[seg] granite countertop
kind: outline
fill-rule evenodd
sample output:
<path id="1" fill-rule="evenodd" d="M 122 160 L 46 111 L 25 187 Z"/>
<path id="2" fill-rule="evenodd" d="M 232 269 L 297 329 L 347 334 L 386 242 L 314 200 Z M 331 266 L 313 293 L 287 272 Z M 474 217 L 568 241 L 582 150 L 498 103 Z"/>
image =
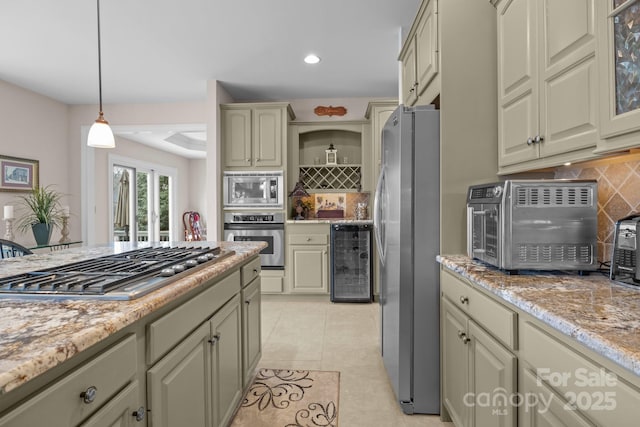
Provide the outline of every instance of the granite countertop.
<path id="1" fill-rule="evenodd" d="M 224 250 L 234 250 L 236 254 L 195 272 L 168 285 L 139 298 L 129 301 L 73 300 L 0 299 L 0 395 L 6 393 L 104 339 L 217 276 L 242 263 L 266 246 L 266 242 L 196 242 L 202 245 L 219 246 Z M 0 262 L 0 277 L 112 254 L 149 245 L 142 242 L 139 246 L 129 243 L 117 244 L 75 248 L 2 260 Z"/>
<path id="2" fill-rule="evenodd" d="M 334 224 L 338 223 L 353 224 L 374 224 L 372 219 L 361 220 L 353 218 L 328 218 L 326 219 L 313 219 L 299 220 L 289 219 L 285 222 L 288 224 Z"/>
<path id="3" fill-rule="evenodd" d="M 522 271 L 520 275 L 508 275 L 495 268 L 461 255 L 441 255 L 436 258 L 442 265 L 466 278 L 495 295 L 570 337 L 599 354 L 640 376 L 640 288 L 619 284 L 596 272 L 584 277 L 571 273 Z"/>

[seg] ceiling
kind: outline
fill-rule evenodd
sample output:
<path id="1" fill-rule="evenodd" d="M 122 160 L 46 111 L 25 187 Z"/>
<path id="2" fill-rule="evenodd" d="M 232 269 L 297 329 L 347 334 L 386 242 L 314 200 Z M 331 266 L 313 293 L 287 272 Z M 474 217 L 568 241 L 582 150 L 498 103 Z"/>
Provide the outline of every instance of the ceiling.
<path id="1" fill-rule="evenodd" d="M 149 103 L 205 100 L 207 80 L 218 80 L 236 101 L 268 101 L 313 98 L 360 97 L 396 97 L 398 88 L 398 67 L 397 58 L 402 37 L 408 31 L 421 0 L 102 0 L 100 5 L 101 23 L 103 103 Z M 97 104 L 98 99 L 96 2 L 89 0 L 20 0 L 0 3 L 0 79 L 50 97 L 66 104 Z M 187 145 L 201 139 L 200 128 L 173 138 Z M 302 58 L 313 51 L 322 61 L 316 65 L 305 64 Z M 136 135 L 129 129 L 129 139 L 152 139 L 148 133 Z"/>

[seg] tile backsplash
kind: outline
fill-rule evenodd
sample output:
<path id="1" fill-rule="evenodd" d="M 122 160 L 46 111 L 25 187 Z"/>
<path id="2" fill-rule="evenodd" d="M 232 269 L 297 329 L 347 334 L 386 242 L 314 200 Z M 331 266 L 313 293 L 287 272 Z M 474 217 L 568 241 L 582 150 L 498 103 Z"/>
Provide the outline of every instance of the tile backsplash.
<path id="1" fill-rule="evenodd" d="M 355 193 L 350 192 L 348 193 L 340 193 L 340 195 L 345 195 L 344 212 L 344 218 L 348 219 L 352 219 L 356 217 L 355 210 L 358 203 L 364 203 L 368 205 L 368 217 L 371 218 L 371 212 L 372 206 L 370 206 L 370 193 L 366 192 Z M 305 204 L 307 208 L 307 214 L 306 219 L 315 219 L 316 203 L 319 196 L 321 200 L 331 199 L 338 193 L 313 193 L 308 197 L 300 198 Z M 295 208 L 296 204 L 294 200 L 292 204 L 292 218 L 295 217 Z"/>
<path id="2" fill-rule="evenodd" d="M 598 255 L 599 261 L 610 261 L 613 244 L 615 222 L 621 218 L 640 211 L 640 155 L 634 154 L 611 159 L 595 161 L 573 166 L 557 168 L 554 174 L 555 179 L 596 179 L 598 183 Z"/>

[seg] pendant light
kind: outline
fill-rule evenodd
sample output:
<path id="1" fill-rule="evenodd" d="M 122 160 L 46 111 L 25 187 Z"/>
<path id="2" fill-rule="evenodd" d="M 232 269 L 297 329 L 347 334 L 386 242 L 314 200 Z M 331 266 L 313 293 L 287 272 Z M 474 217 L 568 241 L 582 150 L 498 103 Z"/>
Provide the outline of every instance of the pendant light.
<path id="1" fill-rule="evenodd" d="M 98 40 L 98 69 L 99 91 L 99 115 L 95 122 L 90 128 L 88 136 L 87 145 L 91 147 L 102 148 L 115 148 L 115 143 L 114 136 L 108 122 L 104 118 L 102 107 L 102 95 L 101 72 L 101 48 L 100 25 L 100 0 L 97 0 L 97 18 Z"/>

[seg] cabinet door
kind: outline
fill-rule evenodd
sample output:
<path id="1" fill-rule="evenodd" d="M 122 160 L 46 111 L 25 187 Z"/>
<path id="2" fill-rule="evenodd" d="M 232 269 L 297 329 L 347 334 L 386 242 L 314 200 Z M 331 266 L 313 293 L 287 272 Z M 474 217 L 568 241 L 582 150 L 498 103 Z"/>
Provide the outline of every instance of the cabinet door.
<path id="1" fill-rule="evenodd" d="M 438 72 L 439 63 L 438 52 L 438 28 L 436 8 L 437 8 L 437 0 L 430 0 L 428 5 L 425 9 L 423 14 L 416 29 L 416 62 L 417 84 L 418 96 L 422 94 Z"/>
<path id="2" fill-rule="evenodd" d="M 638 79 L 638 59 L 639 41 L 637 37 L 637 24 L 640 13 L 637 0 L 626 0 L 624 1 L 597 1 L 598 45 L 599 78 L 600 130 L 601 136 L 607 138 L 602 147 L 604 151 L 638 146 L 638 132 L 640 128 L 640 101 L 637 95 L 640 87 Z"/>
<path id="3" fill-rule="evenodd" d="M 248 107 L 247 109 L 225 109 L 221 110 L 222 139 L 225 151 L 224 158 L 226 167 L 244 167 L 252 165 L 252 156 L 251 111 Z"/>
<path id="4" fill-rule="evenodd" d="M 538 54 L 536 8 L 539 0 L 513 0 L 498 10 L 498 96 L 499 108 L 498 115 L 499 137 L 498 146 L 499 166 L 509 165 L 538 158 L 538 144 L 527 144 L 528 139 L 538 134 L 538 118 L 539 92 L 537 62 Z"/>
<path id="5" fill-rule="evenodd" d="M 473 425 L 478 426 L 513 427 L 517 425 L 516 415 L 517 409 L 511 405 L 511 397 L 517 392 L 516 377 L 516 357 L 477 325 L 474 321 L 470 320 L 468 330 L 470 353 L 470 360 L 471 382 L 470 389 L 475 399 L 472 407 L 473 415 Z M 489 401 L 485 400 L 484 397 L 489 397 Z"/>
<path id="6" fill-rule="evenodd" d="M 289 249 L 289 260 L 292 266 L 291 291 L 299 293 L 324 293 L 328 292 L 328 249 L 326 245 L 302 245 L 298 246 L 291 245 Z"/>
<path id="7" fill-rule="evenodd" d="M 235 296 L 211 318 L 209 324 L 212 341 L 211 364 L 213 407 L 212 426 L 217 427 L 226 426 L 231 418 L 242 395 L 243 386 L 242 377 L 241 310 L 239 296 Z"/>
<path id="8" fill-rule="evenodd" d="M 197 329 L 150 369 L 147 373 L 147 403 L 151 425 L 155 427 L 179 427 L 183 426 L 198 427 L 211 427 L 211 370 L 210 327 L 206 322 Z"/>
<path id="9" fill-rule="evenodd" d="M 282 108 L 256 108 L 253 113 L 253 158 L 254 166 L 269 166 L 282 167 L 282 154 L 283 140 L 286 130 L 283 124 L 283 120 L 285 112 Z"/>
<path id="10" fill-rule="evenodd" d="M 443 403 L 456 426 L 461 427 L 469 426 L 470 414 L 469 407 L 464 404 L 464 399 L 469 389 L 469 381 L 468 346 L 465 342 L 467 317 L 443 297 L 441 301 L 442 359 L 442 389 Z"/>
<path id="11" fill-rule="evenodd" d="M 89 419 L 80 426 L 83 427 L 129 427 L 142 426 L 146 425 L 146 409 L 144 406 L 137 404 L 139 391 L 138 381 L 134 381 L 112 399 L 108 403 Z"/>
<path id="12" fill-rule="evenodd" d="M 409 43 L 404 56 L 402 59 L 402 93 L 404 106 L 413 106 L 417 100 L 417 92 L 416 88 L 417 84 L 416 75 L 416 41 L 415 36 Z"/>
<path id="13" fill-rule="evenodd" d="M 539 145 L 540 157 L 546 157 L 588 147 L 595 147 L 598 140 L 597 116 L 598 117 L 596 48 L 594 0 L 564 0 L 558 2 L 548 1 L 540 2 L 540 18 L 538 22 L 540 47 L 539 76 L 540 84 L 539 109 L 540 113 L 539 134 L 545 138 Z"/>
<path id="14" fill-rule="evenodd" d="M 243 335 L 243 357 L 244 379 L 243 384 L 246 386 L 251 379 L 261 356 L 261 278 L 257 278 L 242 291 Z"/>
<path id="15" fill-rule="evenodd" d="M 518 416 L 519 420 L 518 426 L 523 427 L 592 427 L 593 425 L 581 417 L 575 410 L 571 410 L 567 405 L 565 401 L 549 388 L 530 371 L 522 368 L 520 378 L 519 394 L 525 398 L 526 405 L 521 405 Z"/>

